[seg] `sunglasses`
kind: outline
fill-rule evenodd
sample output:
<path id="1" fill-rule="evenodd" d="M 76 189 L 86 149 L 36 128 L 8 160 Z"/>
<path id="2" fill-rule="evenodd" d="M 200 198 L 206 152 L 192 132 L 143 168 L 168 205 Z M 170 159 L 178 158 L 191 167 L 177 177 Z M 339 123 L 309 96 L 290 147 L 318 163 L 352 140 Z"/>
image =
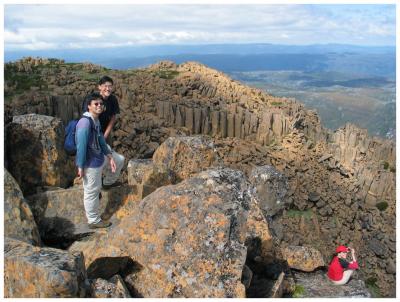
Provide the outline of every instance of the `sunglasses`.
<path id="1" fill-rule="evenodd" d="M 103 106 L 105 105 L 101 102 L 94 102 L 93 104 L 96 106 Z"/>

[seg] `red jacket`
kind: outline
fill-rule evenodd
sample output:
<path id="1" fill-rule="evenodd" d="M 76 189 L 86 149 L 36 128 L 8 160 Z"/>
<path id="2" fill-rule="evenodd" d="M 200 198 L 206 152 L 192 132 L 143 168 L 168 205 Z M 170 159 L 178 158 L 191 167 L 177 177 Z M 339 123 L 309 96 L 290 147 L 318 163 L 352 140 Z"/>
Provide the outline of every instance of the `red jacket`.
<path id="1" fill-rule="evenodd" d="M 334 281 L 338 281 L 342 279 L 343 275 L 344 269 L 350 269 L 354 270 L 359 268 L 357 261 L 352 261 L 354 262 L 349 263 L 345 260 L 344 265 L 346 267 L 343 267 L 339 260 L 340 259 L 336 256 L 335 256 L 329 266 L 328 270 L 328 274 L 327 274 L 330 279 Z"/>

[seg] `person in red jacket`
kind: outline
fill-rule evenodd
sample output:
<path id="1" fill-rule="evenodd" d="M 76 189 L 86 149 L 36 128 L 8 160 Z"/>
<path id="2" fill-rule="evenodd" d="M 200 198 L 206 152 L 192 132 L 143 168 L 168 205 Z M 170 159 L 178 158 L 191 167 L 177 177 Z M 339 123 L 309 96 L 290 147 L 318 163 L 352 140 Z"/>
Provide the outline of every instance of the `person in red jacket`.
<path id="1" fill-rule="evenodd" d="M 346 284 L 349 280 L 354 271 L 359 268 L 355 255 L 355 250 L 351 248 L 343 246 L 338 246 L 336 250 L 336 254 L 333 258 L 329 266 L 327 275 L 330 280 L 336 285 L 342 285 Z M 351 263 L 346 260 L 348 252 L 351 252 L 352 259 Z"/>

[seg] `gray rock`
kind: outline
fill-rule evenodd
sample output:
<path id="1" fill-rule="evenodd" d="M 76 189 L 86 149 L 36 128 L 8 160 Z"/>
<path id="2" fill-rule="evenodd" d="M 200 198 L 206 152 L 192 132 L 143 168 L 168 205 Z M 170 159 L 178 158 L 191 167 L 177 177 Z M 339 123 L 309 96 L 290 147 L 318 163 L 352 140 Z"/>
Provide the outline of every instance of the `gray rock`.
<path id="1" fill-rule="evenodd" d="M 332 155 L 330 154 L 326 154 L 324 155 L 319 159 L 318 160 L 319 164 L 320 163 L 332 157 Z"/>
<path id="2" fill-rule="evenodd" d="M 91 284 L 91 296 L 94 298 L 132 298 L 123 280 L 119 275 L 116 275 L 109 279 L 110 280 L 106 280 L 99 278 L 95 279 Z"/>
<path id="3" fill-rule="evenodd" d="M 320 215 L 324 217 L 328 215 L 328 207 L 325 206 L 325 207 L 320 208 L 318 211 Z"/>
<path id="4" fill-rule="evenodd" d="M 320 195 L 316 192 L 311 192 L 310 194 L 309 192 L 308 198 L 310 201 L 315 203 L 316 202 L 320 199 Z"/>
<path id="5" fill-rule="evenodd" d="M 41 246 L 41 240 L 38 228 L 31 210 L 22 193 L 16 181 L 6 169 L 4 169 L 4 235 L 13 238 L 24 241 L 31 244 Z"/>
<path id="6" fill-rule="evenodd" d="M 387 252 L 387 247 L 380 241 L 374 238 L 373 238 L 369 240 L 368 245 L 369 249 L 373 251 L 378 257 L 383 257 Z"/>
<path id="7" fill-rule="evenodd" d="M 396 272 L 396 266 L 395 261 L 391 260 L 393 259 L 388 259 L 388 261 L 386 263 L 386 272 L 390 274 L 395 274 Z"/>
<path id="8" fill-rule="evenodd" d="M 255 195 L 258 196 L 260 209 L 262 209 L 265 215 L 273 216 L 288 206 L 286 198 L 286 194 L 288 190 L 288 181 L 286 176 L 281 173 L 271 166 L 259 166 L 261 167 L 256 167 L 251 171 L 249 179 L 253 185 L 255 189 Z"/>
<path id="9" fill-rule="evenodd" d="M 250 286 L 252 280 L 253 274 L 253 273 L 250 268 L 246 265 L 244 265 L 242 275 L 242 282 L 247 290 Z"/>
<path id="10" fill-rule="evenodd" d="M 320 208 L 324 207 L 326 204 L 326 202 L 324 200 L 320 199 L 316 204 L 317 207 Z"/>
<path id="11" fill-rule="evenodd" d="M 338 286 L 333 284 L 323 272 L 305 273 L 293 271 L 295 281 L 297 286 L 301 287 L 305 290 L 296 297 L 301 298 L 366 298 L 370 298 L 371 294 L 366 287 L 364 281 L 355 279 L 354 276 L 346 285 Z"/>

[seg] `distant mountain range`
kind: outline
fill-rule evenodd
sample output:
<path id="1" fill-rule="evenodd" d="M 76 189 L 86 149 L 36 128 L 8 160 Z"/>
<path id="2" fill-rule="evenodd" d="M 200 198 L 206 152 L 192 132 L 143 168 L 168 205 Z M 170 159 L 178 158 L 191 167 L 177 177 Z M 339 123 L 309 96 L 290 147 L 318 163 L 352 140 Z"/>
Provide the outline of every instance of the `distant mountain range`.
<path id="1" fill-rule="evenodd" d="M 51 50 L 19 51 L 10 51 L 5 48 L 5 62 L 16 60 L 25 56 L 55 58 L 63 59 L 67 62 L 82 62 L 89 61 L 109 68 L 120 69 L 143 67 L 161 60 L 171 60 L 179 64 L 186 61 L 198 61 L 208 66 L 225 72 L 242 71 L 277 70 L 289 70 L 310 72 L 331 71 L 356 74 L 362 76 L 379 76 L 391 78 L 395 78 L 395 62 L 396 48 L 391 46 L 381 47 L 371 47 L 335 44 L 311 45 L 302 46 L 296 45 L 252 44 L 214 44 L 210 45 L 174 45 L 140 46 L 111 48 Z"/>

